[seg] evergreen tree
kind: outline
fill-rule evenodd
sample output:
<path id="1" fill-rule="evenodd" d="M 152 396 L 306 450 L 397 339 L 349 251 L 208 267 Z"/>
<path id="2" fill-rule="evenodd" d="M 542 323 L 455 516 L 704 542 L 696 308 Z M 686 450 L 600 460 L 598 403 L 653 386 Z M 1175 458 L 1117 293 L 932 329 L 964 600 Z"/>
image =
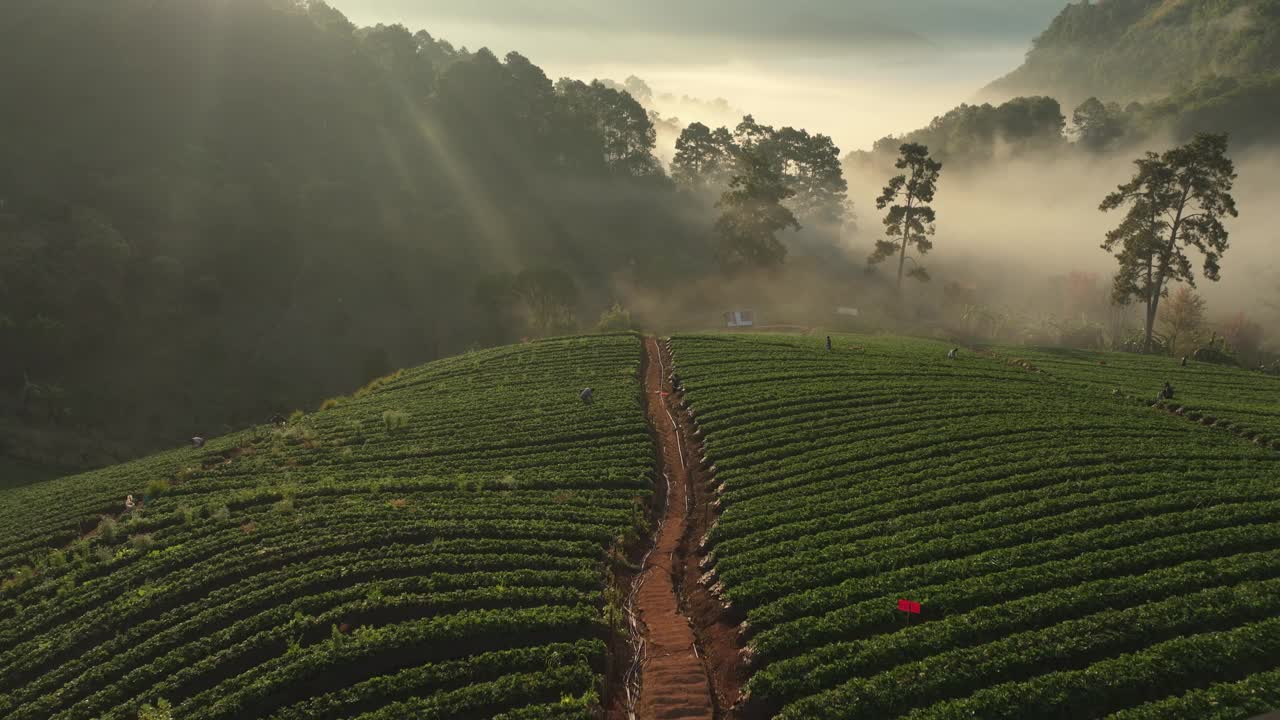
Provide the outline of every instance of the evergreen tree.
<path id="1" fill-rule="evenodd" d="M 1167 296 L 1169 283 L 1182 281 L 1195 288 L 1195 277 L 1187 250 L 1194 248 L 1203 255 L 1203 277 L 1215 281 L 1219 279 L 1219 262 L 1229 243 L 1223 219 L 1238 216 L 1231 190 L 1236 176 L 1233 163 L 1227 156 L 1227 135 L 1201 133 L 1190 142 L 1159 155 L 1152 152 L 1135 161 L 1138 169 L 1133 178 L 1106 197 L 1099 207 L 1104 212 L 1127 206 L 1128 211 L 1120 225 L 1108 233 L 1102 247 L 1116 256 L 1120 266 L 1112 289 L 1115 300 L 1123 304 L 1135 298 L 1146 305 L 1144 351 L 1151 352 L 1153 330 L 1161 298 Z"/>
<path id="2" fill-rule="evenodd" d="M 908 248 L 914 246 L 921 256 L 926 254 L 934 245 L 929 238 L 935 232 L 936 212 L 928 205 L 933 201 L 942 164 L 932 159 L 926 146 L 909 143 L 900 146 L 900 156 L 894 167 L 909 172 L 892 177 L 875 204 L 878 209 L 890 208 L 883 221 L 890 239 L 877 241 L 868 262 L 875 264 L 897 255 L 899 260 L 897 275 L 897 286 L 900 291 L 904 274 L 926 281 L 930 279 L 925 268 L 917 263 L 909 270 L 905 270 Z"/>

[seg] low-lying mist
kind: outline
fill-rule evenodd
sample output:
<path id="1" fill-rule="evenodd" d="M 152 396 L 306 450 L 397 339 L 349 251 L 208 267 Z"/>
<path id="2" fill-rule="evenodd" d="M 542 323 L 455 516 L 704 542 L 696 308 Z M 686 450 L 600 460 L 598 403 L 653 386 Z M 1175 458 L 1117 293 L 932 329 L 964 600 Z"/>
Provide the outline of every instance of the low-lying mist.
<path id="1" fill-rule="evenodd" d="M 937 285 L 953 281 L 974 288 L 983 304 L 1015 308 L 1021 313 L 1061 313 L 1059 300 L 1045 297 L 1048 280 L 1075 272 L 1097 274 L 1101 288 L 1108 289 L 1117 260 L 1100 248 L 1106 233 L 1120 223 L 1122 211 L 1103 213 L 1097 207 L 1106 194 L 1134 175 L 1133 157 L 1114 154 L 1102 156 L 1066 151 L 1053 154 L 1002 159 L 978 168 L 943 168 L 934 207 L 939 212 L 934 250 L 922 259 Z M 1233 153 L 1238 176 L 1234 190 L 1240 217 L 1229 220 L 1230 245 L 1221 262 L 1221 281 L 1203 280 L 1197 251 L 1190 252 L 1197 269 L 1197 290 L 1207 300 L 1210 319 L 1242 312 L 1267 327 L 1277 327 L 1280 286 L 1276 233 L 1280 223 L 1280 209 L 1275 202 L 1275 181 L 1280 178 L 1280 153 L 1274 148 L 1245 149 Z M 874 200 L 886 178 L 852 173 L 848 178 L 859 221 L 859 231 L 848 241 L 853 254 L 867 254 L 882 228 Z"/>
<path id="2" fill-rule="evenodd" d="M 1104 213 L 1097 209 L 1104 196 L 1133 175 L 1135 155 L 1091 155 L 1068 147 L 1050 154 L 1001 158 L 979 167 L 944 166 L 934 205 L 938 215 L 934 250 L 914 260 L 927 268 L 932 280 L 923 283 L 907 277 L 903 295 L 896 293 L 896 260 L 869 267 L 865 260 L 884 229 L 874 201 L 893 169 L 846 169 L 856 221 L 841 234 L 841 247 L 824 244 L 812 228 L 783 236 L 790 250 L 784 267 L 776 271 L 691 279 L 658 291 L 616 280 L 615 293 L 646 326 L 662 330 L 697 330 L 725 325 L 724 312 L 752 309 L 757 326 L 812 326 L 863 331 L 905 332 L 966 339 L 1040 343 L 1061 343 L 1068 327 L 1098 326 L 1110 345 L 1117 335 L 1135 332 L 1142 326 L 1138 306 L 1112 307 L 1109 297 L 1117 260 L 1100 247 L 1106 233 L 1121 221 L 1122 211 Z M 1240 216 L 1228 223 L 1231 236 L 1218 283 L 1204 279 L 1194 250 L 1198 291 L 1207 301 L 1207 328 L 1218 331 L 1237 313 L 1262 326 L 1264 346 L 1280 341 L 1280 270 L 1275 233 L 1280 224 L 1280 209 L 1273 201 L 1280 149 L 1256 148 L 1234 152 L 1238 176 L 1234 190 Z M 1151 150 L 1162 151 L 1169 144 L 1153 144 Z"/>

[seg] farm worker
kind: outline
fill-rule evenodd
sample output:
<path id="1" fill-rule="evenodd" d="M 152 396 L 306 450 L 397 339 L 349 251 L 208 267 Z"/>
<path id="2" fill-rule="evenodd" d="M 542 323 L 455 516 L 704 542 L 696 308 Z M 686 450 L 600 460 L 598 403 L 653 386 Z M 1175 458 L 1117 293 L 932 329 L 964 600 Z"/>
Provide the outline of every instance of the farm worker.
<path id="1" fill-rule="evenodd" d="M 269 420 L 270 424 L 277 426 L 282 426 L 286 424 L 286 420 L 281 414 L 276 414 Z"/>
<path id="2" fill-rule="evenodd" d="M 957 358 L 958 348 L 952 348 L 947 354 L 947 358 L 953 360 Z"/>
<path id="3" fill-rule="evenodd" d="M 826 349 L 829 353 L 832 349 L 832 343 L 831 336 L 826 336 Z"/>
<path id="4" fill-rule="evenodd" d="M 1182 356 L 1181 361 L 1181 366 L 1186 368 L 1188 364 L 1188 360 L 1187 356 Z"/>
<path id="5" fill-rule="evenodd" d="M 126 512 L 132 511 L 135 507 L 135 502 L 132 495 L 130 494 L 126 496 L 125 505 Z"/>
<path id="6" fill-rule="evenodd" d="M 673 372 L 670 377 L 671 387 L 672 385 L 673 390 L 681 390 L 682 386 L 682 379 L 677 373 Z"/>
<path id="7" fill-rule="evenodd" d="M 194 448 L 202 448 L 205 444 L 205 438 L 198 435 L 191 438 L 191 442 Z"/>
<path id="8" fill-rule="evenodd" d="M 593 389 L 589 387 L 582 389 L 580 394 L 580 398 L 584 404 L 591 404 L 593 401 Z"/>
<path id="9" fill-rule="evenodd" d="M 1161 399 L 1174 399 L 1174 387 L 1166 380 L 1159 396 Z"/>

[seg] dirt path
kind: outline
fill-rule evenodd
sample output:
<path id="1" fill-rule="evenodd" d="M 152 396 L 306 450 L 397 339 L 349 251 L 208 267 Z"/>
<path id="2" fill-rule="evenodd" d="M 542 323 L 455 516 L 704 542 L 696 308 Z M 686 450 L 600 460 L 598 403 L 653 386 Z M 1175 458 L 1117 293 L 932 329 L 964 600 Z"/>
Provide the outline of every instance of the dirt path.
<path id="1" fill-rule="evenodd" d="M 655 432 L 661 462 L 658 473 L 666 478 L 658 488 L 666 489 L 660 528 L 637 581 L 640 585 L 635 597 L 635 607 L 643 628 L 645 646 L 641 668 L 641 689 L 635 712 L 641 720 L 657 718 L 693 718 L 711 720 L 717 717 L 714 697 L 692 623 L 683 613 L 680 592 L 690 565 L 697 565 L 687 550 L 692 542 L 690 516 L 694 500 L 682 438 L 664 391 L 669 391 L 665 376 L 670 374 L 669 365 L 656 338 L 646 338 L 645 396 L 646 413 Z"/>

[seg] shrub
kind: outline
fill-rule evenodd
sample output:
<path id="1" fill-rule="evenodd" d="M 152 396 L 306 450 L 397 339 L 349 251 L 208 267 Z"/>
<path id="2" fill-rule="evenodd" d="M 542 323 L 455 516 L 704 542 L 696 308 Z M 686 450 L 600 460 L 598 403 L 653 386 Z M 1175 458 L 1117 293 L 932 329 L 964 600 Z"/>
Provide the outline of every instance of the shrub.
<path id="1" fill-rule="evenodd" d="M 16 570 L 10 577 L 0 582 L 0 590 L 4 590 L 24 584 L 35 577 L 36 572 L 34 568 L 30 566 L 22 566 Z"/>
<path id="2" fill-rule="evenodd" d="M 1217 347 L 1211 345 L 1196 349 L 1193 353 L 1193 359 L 1199 362 L 1203 362 L 1231 366 L 1238 366 L 1237 359 L 1229 353 Z"/>
<path id="3" fill-rule="evenodd" d="M 91 555 L 92 549 L 88 541 L 82 538 L 75 541 L 67 548 L 68 557 L 70 562 L 80 565 L 85 564 L 89 561 Z"/>
<path id="4" fill-rule="evenodd" d="M 288 514 L 293 513 L 295 509 L 293 497 L 286 496 L 285 498 L 273 504 L 273 509 L 277 512 L 283 514 Z"/>
<path id="5" fill-rule="evenodd" d="M 168 493 L 172 486 L 171 482 L 167 479 L 153 479 L 146 485 L 145 497 L 153 499 Z"/>
<path id="6" fill-rule="evenodd" d="M 611 308 L 602 313 L 597 324 L 597 330 L 601 332 L 628 331 L 638 329 L 629 311 L 616 302 Z"/>
<path id="7" fill-rule="evenodd" d="M 407 427 L 410 417 L 407 413 L 401 411 L 389 410 L 382 413 L 382 421 L 387 432 L 393 432 Z"/>
<path id="8" fill-rule="evenodd" d="M 117 540 L 119 532 L 119 523 L 113 518 L 107 517 L 103 517 L 100 521 L 96 529 L 97 534 L 105 543 L 113 543 Z"/>
<path id="9" fill-rule="evenodd" d="M 45 568 L 52 568 L 54 569 L 64 567 L 68 564 L 68 558 L 66 553 L 60 550 L 54 550 L 44 557 L 42 564 Z"/>
<path id="10" fill-rule="evenodd" d="M 376 378 L 368 383 L 353 395 L 357 398 L 363 397 L 374 392 L 384 385 L 398 378 L 403 374 L 403 370 L 398 370 L 390 374 Z"/>
<path id="11" fill-rule="evenodd" d="M 153 537 L 149 534 L 139 534 L 134 536 L 130 539 L 130 543 L 134 549 L 144 552 L 152 548 L 155 544 Z"/>
<path id="12" fill-rule="evenodd" d="M 143 705 L 139 711 L 138 716 L 138 720 L 173 720 L 172 707 L 168 700 L 160 699 L 155 706 L 148 704 Z"/>
<path id="13" fill-rule="evenodd" d="M 320 406 L 319 410 L 324 411 L 336 408 L 340 403 L 337 398 L 330 398 L 323 401 Z"/>

